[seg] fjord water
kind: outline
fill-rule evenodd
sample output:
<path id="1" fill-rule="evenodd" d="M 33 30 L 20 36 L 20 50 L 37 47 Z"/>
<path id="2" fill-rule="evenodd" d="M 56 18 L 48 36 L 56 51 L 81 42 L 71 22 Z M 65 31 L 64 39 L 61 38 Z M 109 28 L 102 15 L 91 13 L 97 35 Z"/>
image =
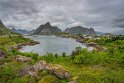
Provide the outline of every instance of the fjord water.
<path id="1" fill-rule="evenodd" d="M 47 52 L 52 53 L 62 54 L 62 52 L 64 52 L 69 55 L 70 53 L 71 55 L 71 52 L 76 48 L 74 47 L 79 47 L 79 46 L 83 48 L 87 48 L 86 47 L 85 45 L 78 42 L 77 43 L 75 39 L 68 38 L 64 38 L 53 36 L 38 36 L 34 37 L 32 36 L 28 36 L 28 38 L 32 39 L 41 43 L 33 46 L 25 46 L 21 49 L 19 50 L 22 52 L 29 52 L 38 53 L 39 55 L 43 55 L 47 53 Z"/>

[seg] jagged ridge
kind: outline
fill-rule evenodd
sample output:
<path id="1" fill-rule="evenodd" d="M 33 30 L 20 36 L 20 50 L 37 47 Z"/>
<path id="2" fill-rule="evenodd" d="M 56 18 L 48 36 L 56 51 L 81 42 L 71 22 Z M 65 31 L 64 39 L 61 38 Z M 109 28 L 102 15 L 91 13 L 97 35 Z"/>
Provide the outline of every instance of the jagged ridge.
<path id="1" fill-rule="evenodd" d="M 59 30 L 59 28 L 55 26 L 51 26 L 50 22 L 47 22 L 46 24 L 38 26 L 40 27 L 36 29 L 33 34 L 38 35 L 45 35 L 54 34 L 62 32 L 60 28 Z"/>
<path id="2" fill-rule="evenodd" d="M 96 34 L 96 33 L 93 28 L 89 28 L 91 29 L 80 26 L 76 26 L 74 27 L 73 27 L 65 29 L 66 34 L 67 33 L 76 34 Z"/>

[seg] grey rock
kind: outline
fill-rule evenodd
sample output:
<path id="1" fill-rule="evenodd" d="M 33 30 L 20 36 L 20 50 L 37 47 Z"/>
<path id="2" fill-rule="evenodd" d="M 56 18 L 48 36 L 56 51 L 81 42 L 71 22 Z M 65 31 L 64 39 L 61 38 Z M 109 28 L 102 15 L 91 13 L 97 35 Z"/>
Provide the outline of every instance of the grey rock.
<path id="1" fill-rule="evenodd" d="M 34 70 L 36 71 L 40 71 L 46 69 L 46 62 L 44 61 L 39 61 L 39 62 L 33 65 Z"/>
<path id="2" fill-rule="evenodd" d="M 19 69 L 18 75 L 21 76 L 26 76 L 27 75 L 39 78 L 38 75 L 38 71 L 40 71 L 46 69 L 46 62 L 44 61 L 40 61 L 38 62 L 32 66 L 27 66 L 23 68 L 20 70 Z"/>
<path id="3" fill-rule="evenodd" d="M 0 48 L 0 57 L 5 58 L 6 56 L 6 55 Z"/>
<path id="4" fill-rule="evenodd" d="M 37 72 L 35 72 L 34 67 L 30 66 L 27 66 L 22 69 L 20 71 L 19 69 L 18 76 L 23 76 L 27 75 L 35 77 L 38 77 Z"/>
<path id="5" fill-rule="evenodd" d="M 24 56 L 18 55 L 16 57 L 16 61 L 25 62 L 27 62 L 32 60 L 32 58 Z"/>
<path id="6" fill-rule="evenodd" d="M 65 69 L 60 65 L 56 64 L 48 64 L 46 68 L 49 72 L 53 74 L 57 77 L 61 79 L 69 78 L 71 75 L 69 71 Z"/>
<path id="7" fill-rule="evenodd" d="M 32 66 L 27 66 L 20 70 L 19 71 L 19 76 L 23 76 L 27 75 L 37 77 L 39 76 L 37 75 L 39 71 L 46 70 L 47 70 L 52 74 L 61 79 L 69 78 L 71 75 L 69 71 L 65 69 L 60 65 L 52 64 L 48 64 L 44 61 L 40 61 L 38 62 Z"/>

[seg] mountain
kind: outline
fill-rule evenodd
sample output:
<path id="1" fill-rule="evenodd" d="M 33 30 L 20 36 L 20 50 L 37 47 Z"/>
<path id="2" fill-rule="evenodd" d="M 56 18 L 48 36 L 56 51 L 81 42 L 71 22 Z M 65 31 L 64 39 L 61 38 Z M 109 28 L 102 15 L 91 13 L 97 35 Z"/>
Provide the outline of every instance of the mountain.
<path id="1" fill-rule="evenodd" d="M 5 27 L 1 20 L 0 21 L 0 36 L 6 35 L 17 34 L 13 32 L 9 29 Z"/>
<path id="2" fill-rule="evenodd" d="M 35 29 L 34 29 L 30 31 L 30 34 L 33 34 L 35 31 Z"/>
<path id="3" fill-rule="evenodd" d="M 103 32 L 96 31 L 96 34 L 101 35 L 106 34 Z"/>
<path id="4" fill-rule="evenodd" d="M 38 35 L 49 35 L 58 33 L 62 32 L 59 28 L 55 26 L 51 26 L 50 22 L 47 22 L 46 24 L 38 26 L 40 27 L 36 29 L 33 34 Z"/>
<path id="5" fill-rule="evenodd" d="M 80 26 L 77 26 L 73 27 L 65 29 L 66 34 L 67 33 L 76 34 L 96 34 L 96 33 L 93 28 L 90 28 L 90 29 Z"/>
<path id="6" fill-rule="evenodd" d="M 30 34 L 30 31 L 27 31 L 22 29 L 18 29 L 12 28 L 11 30 L 14 32 L 21 34 Z"/>

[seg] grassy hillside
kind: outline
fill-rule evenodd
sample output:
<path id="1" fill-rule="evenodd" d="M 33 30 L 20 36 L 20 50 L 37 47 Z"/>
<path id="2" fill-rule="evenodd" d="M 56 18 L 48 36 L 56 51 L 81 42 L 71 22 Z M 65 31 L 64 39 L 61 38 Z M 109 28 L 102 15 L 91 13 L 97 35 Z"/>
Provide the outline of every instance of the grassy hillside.
<path id="1" fill-rule="evenodd" d="M 17 34 L 8 29 L 4 26 L 1 20 L 0 21 L 0 36 L 6 35 Z"/>
<path id="2" fill-rule="evenodd" d="M 0 83 L 68 83 L 68 81 L 75 80 L 77 80 L 78 83 L 124 83 L 124 36 L 117 36 L 117 37 L 112 39 L 102 38 L 98 40 L 90 39 L 85 41 L 90 42 L 97 42 L 98 44 L 107 48 L 106 50 L 101 52 L 93 51 L 91 52 L 86 49 L 82 49 L 79 47 L 75 49 L 70 56 L 69 56 L 64 53 L 60 56 L 61 55 L 49 53 L 43 56 L 38 56 L 38 54 L 30 53 L 23 53 L 16 51 L 18 50 L 13 50 L 7 53 L 10 55 L 5 59 L 0 59 L 1 66 L 0 75 Z M 65 68 L 66 69 L 71 73 L 71 77 L 67 79 L 60 79 L 53 75 L 47 71 L 39 71 L 38 74 L 39 78 L 38 78 L 31 76 L 24 76 L 20 77 L 18 76 L 18 72 L 19 70 L 27 65 L 32 65 L 41 60 L 42 60 L 43 60 L 47 62 L 47 63 L 58 64 Z M 29 41 L 29 39 L 24 38 L 20 36 L 14 36 L 12 37 L 4 37 L 0 39 L 0 46 L 4 47 L 4 49 L 10 45 L 11 45 L 24 42 Z M 15 61 L 14 57 L 16 57 L 16 55 L 20 55 L 30 57 L 32 58 L 32 60 L 26 63 L 24 62 L 19 62 Z"/>

